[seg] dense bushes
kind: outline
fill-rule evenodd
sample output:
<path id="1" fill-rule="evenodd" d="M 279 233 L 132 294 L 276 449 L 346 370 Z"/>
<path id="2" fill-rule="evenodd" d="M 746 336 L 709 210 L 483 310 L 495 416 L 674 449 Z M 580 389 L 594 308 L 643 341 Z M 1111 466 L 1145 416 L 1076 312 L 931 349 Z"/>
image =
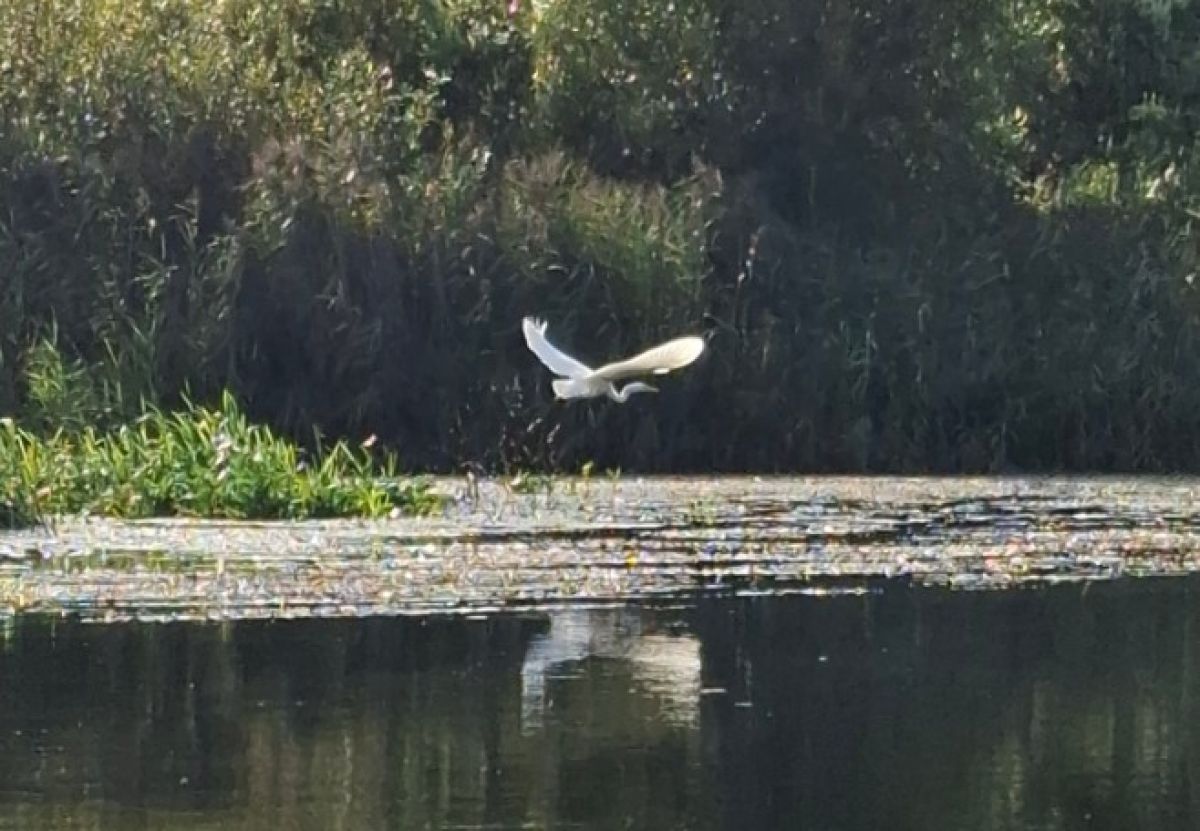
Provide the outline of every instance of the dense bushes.
<path id="1" fill-rule="evenodd" d="M 252 415 L 293 435 L 380 436 L 409 467 L 450 468 L 469 460 L 494 465 L 576 466 L 584 460 L 644 470 L 1200 469 L 1200 324 L 1195 293 L 1200 186 L 1194 134 L 1200 103 L 1200 3 L 1183 0 L 853 0 L 523 0 L 512 8 L 499 0 L 138 0 L 13 0 L 0 6 L 0 408 L 32 429 L 130 423 L 147 401 L 165 408 L 232 390 Z M 663 395 L 623 406 L 551 403 L 547 376 L 520 343 L 519 317 L 532 311 L 550 319 L 552 338 L 597 360 L 682 331 L 707 330 L 713 346 L 703 364 L 665 384 Z M 39 386 L 51 365 L 65 366 L 55 390 Z"/>

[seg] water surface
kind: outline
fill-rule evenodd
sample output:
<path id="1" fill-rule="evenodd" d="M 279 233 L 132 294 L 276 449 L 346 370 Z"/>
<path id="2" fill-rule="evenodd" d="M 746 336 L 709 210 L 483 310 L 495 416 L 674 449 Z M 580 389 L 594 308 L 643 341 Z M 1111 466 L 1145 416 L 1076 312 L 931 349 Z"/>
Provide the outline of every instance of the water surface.
<path id="1" fill-rule="evenodd" d="M 9 620 L 0 647 L 0 829 L 246 829 L 596 828 L 697 829 L 1188 829 L 1200 827 L 1200 585 L 1195 578 L 1116 580 L 974 593 L 890 583 L 862 594 L 834 596 L 695 597 L 687 602 L 548 609 L 537 613 L 355 619 L 96 625 L 24 615 Z"/>
<path id="2" fill-rule="evenodd" d="M 17 534 L 0 534 L 0 617 L 24 612 L 67 613 L 98 621 L 325 617 L 476 612 L 537 607 L 568 601 L 606 601 L 792 591 L 863 590 L 884 579 L 976 589 L 1077 580 L 1107 580 L 1132 575 L 1187 575 L 1200 570 L 1200 480 L 1193 478 L 1042 477 L 833 477 L 787 478 L 722 478 L 576 479 L 439 483 L 450 500 L 439 516 L 376 522 L 346 521 L 290 523 L 71 520 Z"/>

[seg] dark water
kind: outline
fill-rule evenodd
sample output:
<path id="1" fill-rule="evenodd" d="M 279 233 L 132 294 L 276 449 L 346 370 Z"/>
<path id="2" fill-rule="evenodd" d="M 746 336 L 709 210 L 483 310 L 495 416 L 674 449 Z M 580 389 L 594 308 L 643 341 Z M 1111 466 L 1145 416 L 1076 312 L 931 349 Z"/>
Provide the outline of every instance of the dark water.
<path id="1" fill-rule="evenodd" d="M 1160 578 L 970 594 L 898 585 L 864 595 L 702 599 L 689 607 L 627 607 L 480 618 L 90 625 L 18 616 L 0 643 L 0 829 L 411 829 L 434 828 L 1195 829 L 1200 823 L 1200 581 Z"/>

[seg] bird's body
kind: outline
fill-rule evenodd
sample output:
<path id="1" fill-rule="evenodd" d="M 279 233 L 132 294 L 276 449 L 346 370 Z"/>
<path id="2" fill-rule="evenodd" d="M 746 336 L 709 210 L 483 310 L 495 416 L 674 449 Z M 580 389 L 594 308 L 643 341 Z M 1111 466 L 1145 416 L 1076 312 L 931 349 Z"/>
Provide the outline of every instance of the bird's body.
<path id="1" fill-rule="evenodd" d="M 545 336 L 546 323 L 531 317 L 525 317 L 522 324 L 523 331 L 528 347 L 550 370 L 560 377 L 553 380 L 552 385 L 557 398 L 564 399 L 597 397 L 605 395 L 622 404 L 633 394 L 640 392 L 656 392 L 655 388 L 642 382 L 634 381 L 619 389 L 614 382 L 630 377 L 651 374 L 663 374 L 688 365 L 698 358 L 705 348 L 704 339 L 693 336 L 678 338 L 647 350 L 631 358 L 609 364 L 593 369 L 555 347 Z"/>
<path id="2" fill-rule="evenodd" d="M 586 378 L 556 378 L 551 382 L 556 398 L 563 399 L 597 397 L 606 395 L 618 403 L 624 403 L 633 393 L 656 391 L 652 386 L 641 382 L 632 382 L 619 389 L 611 382 L 595 376 Z"/>

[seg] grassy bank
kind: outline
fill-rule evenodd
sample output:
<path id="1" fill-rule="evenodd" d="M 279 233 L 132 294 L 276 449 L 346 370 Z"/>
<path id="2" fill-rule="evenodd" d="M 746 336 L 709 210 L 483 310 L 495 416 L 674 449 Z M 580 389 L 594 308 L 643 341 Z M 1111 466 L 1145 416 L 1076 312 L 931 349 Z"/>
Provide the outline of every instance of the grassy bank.
<path id="1" fill-rule="evenodd" d="M 1132 0 L 854 0 L 676 0 L 668 14 L 653 0 L 527 1 L 512 14 L 497 0 L 140 0 L 12 0 L 0 6 L 0 410 L 28 433 L 12 446 L 54 446 L 56 430 L 136 431 L 144 400 L 167 412 L 232 391 L 254 421 L 293 441 L 376 434 L 411 467 L 572 468 L 586 461 L 627 470 L 967 471 L 1009 469 L 1200 470 L 1200 312 L 1197 295 L 1200 182 L 1194 135 L 1200 104 L 1200 10 L 1195 3 L 1146 4 Z M 554 404 L 545 373 L 520 342 L 519 319 L 530 312 L 547 318 L 558 342 L 596 361 L 680 332 L 705 330 L 712 345 L 702 364 L 667 382 L 661 395 L 625 406 Z"/>
<path id="2" fill-rule="evenodd" d="M 394 458 L 373 456 L 368 448 L 351 448 L 342 442 L 307 454 L 263 428 L 249 424 L 228 395 L 216 411 L 190 405 L 174 415 L 154 411 L 107 434 L 90 427 L 40 436 L 20 428 L 10 419 L 0 421 L 0 527 L 25 525 L 67 514 L 90 514 L 121 517 L 184 516 L 215 518 L 302 518 L 348 516 L 380 517 L 395 513 L 417 513 L 433 508 L 438 500 L 420 481 L 399 479 Z"/>

